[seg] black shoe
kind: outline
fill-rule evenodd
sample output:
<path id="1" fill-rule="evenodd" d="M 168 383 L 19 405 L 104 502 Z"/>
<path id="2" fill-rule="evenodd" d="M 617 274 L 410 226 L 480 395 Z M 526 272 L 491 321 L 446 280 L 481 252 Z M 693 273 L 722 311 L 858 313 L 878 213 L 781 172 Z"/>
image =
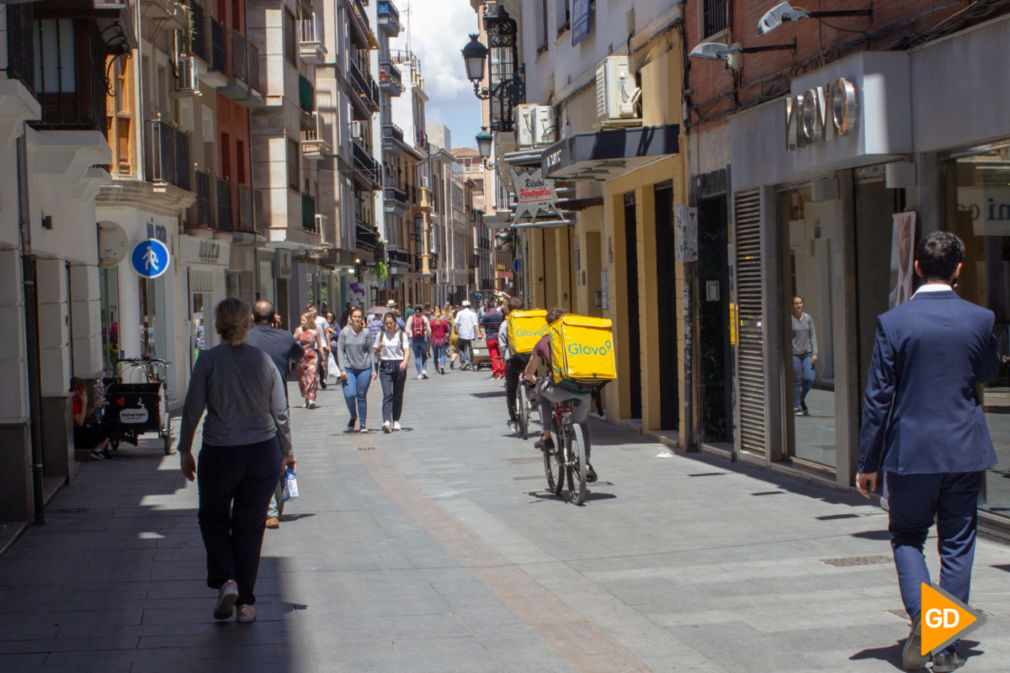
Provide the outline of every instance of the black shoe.
<path id="1" fill-rule="evenodd" d="M 346 433 L 354 432 L 355 427 L 357 420 L 358 419 L 351 419 L 345 430 Z"/>
<path id="2" fill-rule="evenodd" d="M 586 481 L 589 483 L 593 483 L 597 481 L 598 477 L 592 465 L 587 463 L 586 470 Z"/>
<path id="3" fill-rule="evenodd" d="M 319 381 L 321 389 L 325 390 L 327 389 L 327 385 L 324 379 Z"/>
<path id="4" fill-rule="evenodd" d="M 540 439 L 535 442 L 534 447 L 545 452 L 552 451 L 555 447 L 552 438 L 548 437 L 547 439 Z"/>
<path id="5" fill-rule="evenodd" d="M 802 414 L 805 416 L 809 416 L 810 414 L 808 407 L 803 403 L 801 404 Z"/>
<path id="6" fill-rule="evenodd" d="M 902 668 L 906 671 L 918 671 L 924 668 L 929 657 L 921 654 L 921 622 L 917 615 L 912 621 L 912 627 L 908 636 L 902 648 Z"/>
<path id="7" fill-rule="evenodd" d="M 950 673 L 965 665 L 967 659 L 962 656 L 955 650 L 945 650 L 933 657 L 933 664 L 932 669 L 933 673 Z"/>

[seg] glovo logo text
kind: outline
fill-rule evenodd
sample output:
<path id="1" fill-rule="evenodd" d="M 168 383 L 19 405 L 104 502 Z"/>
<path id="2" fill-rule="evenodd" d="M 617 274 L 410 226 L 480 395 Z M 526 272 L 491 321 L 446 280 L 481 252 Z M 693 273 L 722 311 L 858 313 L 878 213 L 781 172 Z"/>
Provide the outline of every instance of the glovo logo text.
<path id="1" fill-rule="evenodd" d="M 600 346 L 590 346 L 585 344 L 573 343 L 568 344 L 567 350 L 570 355 L 589 355 L 604 356 L 609 354 L 612 349 L 612 342 L 609 339 Z"/>
<path id="2" fill-rule="evenodd" d="M 984 615 L 975 611 L 942 589 L 922 582 L 921 587 L 921 609 L 920 613 L 921 627 L 921 654 L 924 656 L 930 653 L 936 654 L 967 632 L 979 626 L 984 620 Z"/>
<path id="3" fill-rule="evenodd" d="M 516 338 L 521 338 L 542 337 L 547 331 L 547 325 L 536 329 L 517 327 L 515 328 Z"/>

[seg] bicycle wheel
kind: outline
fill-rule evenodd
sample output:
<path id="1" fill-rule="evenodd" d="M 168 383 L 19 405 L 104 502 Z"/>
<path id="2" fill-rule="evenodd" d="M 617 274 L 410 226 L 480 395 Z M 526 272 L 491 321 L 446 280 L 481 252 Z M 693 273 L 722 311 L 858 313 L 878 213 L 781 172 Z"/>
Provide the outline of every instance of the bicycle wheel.
<path id="1" fill-rule="evenodd" d="M 582 505 L 586 495 L 586 466 L 584 437 L 580 425 L 573 423 L 567 428 L 569 436 L 568 441 L 569 459 L 566 464 L 569 488 L 569 500 L 577 505 Z"/>
<path id="2" fill-rule="evenodd" d="M 518 414 L 520 434 L 523 440 L 527 440 L 529 436 L 529 397 L 525 384 L 519 383 L 518 408 Z"/>
<path id="3" fill-rule="evenodd" d="M 555 495 L 560 496 L 564 482 L 564 463 L 562 457 L 563 453 L 563 449 L 560 438 L 555 432 L 551 434 L 558 439 L 554 443 L 554 448 L 548 451 L 543 451 L 543 456 L 545 472 L 549 491 L 553 492 Z"/>

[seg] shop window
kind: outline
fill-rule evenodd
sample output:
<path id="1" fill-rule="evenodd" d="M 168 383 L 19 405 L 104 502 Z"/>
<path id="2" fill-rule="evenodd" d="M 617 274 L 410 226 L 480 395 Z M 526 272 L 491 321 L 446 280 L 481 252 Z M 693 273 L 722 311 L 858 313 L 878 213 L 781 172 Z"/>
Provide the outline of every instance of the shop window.
<path id="1" fill-rule="evenodd" d="M 102 355 L 103 371 L 106 376 L 115 376 L 115 363 L 121 356 L 121 351 L 119 331 L 119 320 L 120 316 L 118 268 L 99 268 L 101 333 L 102 341 Z"/>
<path id="2" fill-rule="evenodd" d="M 965 152 L 943 163 L 944 207 L 944 228 L 958 235 L 966 245 L 965 258 L 957 289 L 962 298 L 992 310 L 995 315 L 995 330 L 1000 356 L 1005 360 L 1010 354 L 1010 140 Z M 986 510 L 1005 515 L 1010 514 L 1010 480 L 1005 478 L 1010 462 L 1010 425 L 1005 420 L 1010 409 L 1010 367 L 1004 364 L 996 378 L 982 385 L 983 408 L 998 459 L 996 467 L 986 471 L 983 490 L 982 505 Z"/>
<path id="3" fill-rule="evenodd" d="M 835 239 L 833 232 L 840 229 L 835 220 L 839 215 L 836 201 L 813 201 L 809 185 L 779 194 L 780 223 L 784 238 L 785 254 L 786 294 L 783 298 L 784 333 L 782 358 L 786 364 L 787 375 L 782 408 L 786 411 L 787 431 L 791 430 L 790 455 L 794 458 L 833 468 L 837 465 L 835 402 L 835 362 L 833 348 L 834 322 L 832 280 L 837 262 L 835 252 L 840 250 L 840 242 Z"/>

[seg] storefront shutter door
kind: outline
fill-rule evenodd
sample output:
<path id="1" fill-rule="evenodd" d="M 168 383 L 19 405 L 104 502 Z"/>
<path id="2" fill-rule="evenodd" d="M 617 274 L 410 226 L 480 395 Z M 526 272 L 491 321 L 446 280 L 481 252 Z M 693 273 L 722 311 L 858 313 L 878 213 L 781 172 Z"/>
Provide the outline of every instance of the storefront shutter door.
<path id="1" fill-rule="evenodd" d="M 736 250 L 736 260 L 739 343 L 737 352 L 739 399 L 740 449 L 764 454 L 766 437 L 766 414 L 763 330 L 762 268 L 760 246 L 760 196 L 757 190 L 736 193 L 734 201 L 734 211 Z"/>

